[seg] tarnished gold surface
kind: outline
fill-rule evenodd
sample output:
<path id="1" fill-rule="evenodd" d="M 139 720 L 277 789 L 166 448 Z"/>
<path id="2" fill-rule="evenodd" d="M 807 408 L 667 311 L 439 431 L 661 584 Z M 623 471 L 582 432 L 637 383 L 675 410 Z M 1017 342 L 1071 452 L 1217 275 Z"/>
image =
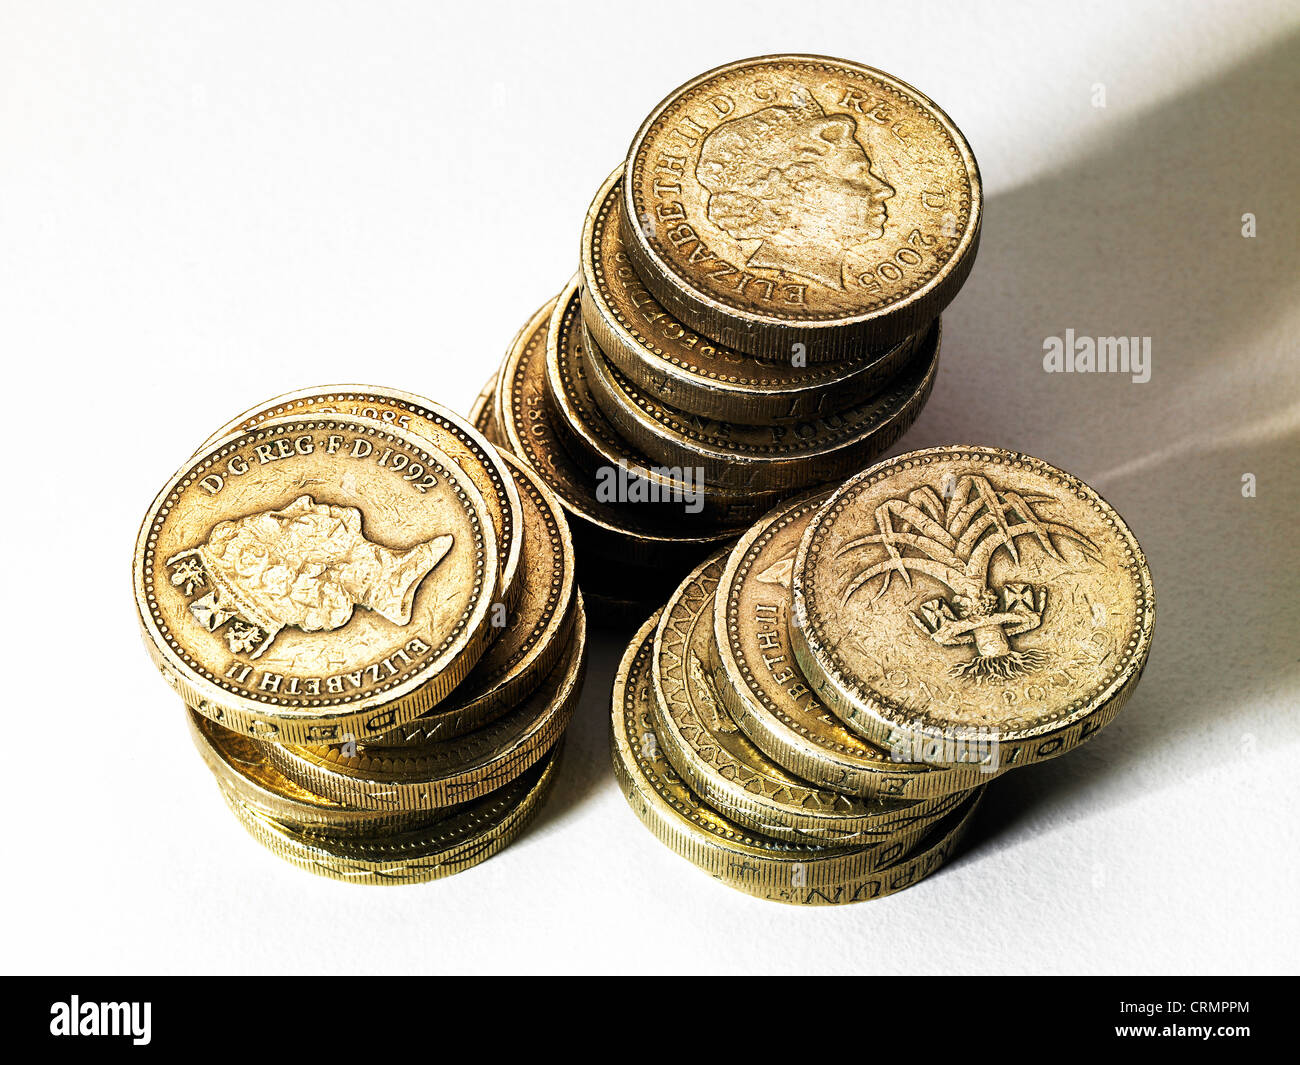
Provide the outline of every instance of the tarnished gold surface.
<path id="1" fill-rule="evenodd" d="M 488 617 L 498 586 L 497 543 L 486 503 L 469 476 L 445 453 L 405 430 L 342 415 L 276 418 L 224 438 L 192 457 L 161 491 L 143 520 L 134 565 L 136 600 L 148 648 L 168 682 L 200 713 L 236 731 L 282 742 L 319 743 L 380 734 L 422 713 L 452 689 L 474 664 L 486 643 Z"/>
<path id="2" fill-rule="evenodd" d="M 923 836 L 928 826 L 955 807 L 962 796 L 920 800 L 889 797 L 861 798 L 818 787 L 787 772 L 751 743 L 728 713 L 723 693 L 733 682 L 719 667 L 713 635 L 714 597 L 727 560 L 724 552 L 703 563 L 684 580 L 665 606 L 654 639 L 651 670 L 655 699 L 652 706 L 658 740 L 669 762 L 697 796 L 738 823 L 776 839 L 862 845 L 886 839 L 907 845 Z"/>
<path id="3" fill-rule="evenodd" d="M 263 744 L 219 726 L 191 709 L 186 708 L 191 737 L 201 756 L 223 790 L 257 813 L 276 820 L 291 828 L 326 835 L 383 835 L 427 824 L 434 815 L 426 811 L 379 811 L 354 808 L 314 794 L 283 775 L 266 759 Z"/>
<path id="4" fill-rule="evenodd" d="M 469 420 L 476 430 L 482 434 L 487 440 L 498 446 L 501 442 L 495 431 L 494 407 L 497 379 L 495 372 L 479 393 L 469 411 Z"/>
<path id="5" fill-rule="evenodd" d="M 737 531 L 769 506 L 772 493 L 760 494 L 756 485 L 734 484 L 724 487 L 707 472 L 698 486 L 703 504 L 697 512 L 686 511 L 678 501 L 690 492 L 693 485 L 683 480 L 683 470 L 690 469 L 690 477 L 701 463 L 689 455 L 661 465 L 637 450 L 635 443 L 620 435 L 602 412 L 591 388 L 578 288 L 579 280 L 576 275 L 561 293 L 549 325 L 546 355 L 547 394 L 558 416 L 555 423 L 568 450 L 595 480 L 596 472 L 626 466 L 631 474 L 645 481 L 665 503 L 639 506 L 658 511 L 657 521 L 673 523 L 684 532 L 696 527 L 735 526 Z"/>
<path id="6" fill-rule="evenodd" d="M 810 521 L 834 489 L 827 489 L 803 496 L 769 514 L 743 536 L 730 554 L 715 597 L 714 632 L 719 661 L 729 683 L 717 688 L 732 719 L 756 746 L 791 773 L 827 788 L 848 794 L 918 798 L 951 794 L 986 783 L 997 770 L 993 764 L 936 765 L 892 758 L 889 751 L 858 736 L 826 709 L 798 668 L 790 639 L 792 570 L 801 538 Z"/>
<path id="7" fill-rule="evenodd" d="M 683 413 L 663 405 L 632 385 L 593 347 L 585 345 L 582 363 L 590 392 L 617 433 L 656 462 L 669 467 L 694 466 L 702 470 L 706 481 L 724 491 L 744 490 L 754 494 L 748 511 L 759 515 L 775 501 L 772 495 L 846 477 L 864 467 L 890 446 L 912 425 L 928 398 L 938 369 L 941 324 L 937 321 L 916 339 L 916 356 L 879 393 L 858 404 L 828 416 L 794 423 L 751 427 Z"/>
<path id="8" fill-rule="evenodd" d="M 622 222 L 626 251 L 646 286 L 670 313 L 700 334 L 752 354 L 788 361 L 799 343 L 809 363 L 839 359 L 863 349 L 882 350 L 932 321 L 961 286 L 973 262 L 983 210 L 977 164 L 963 136 L 939 108 L 915 89 L 890 75 L 855 63 L 821 56 L 779 55 L 737 61 L 702 74 L 670 94 L 646 119 L 628 151 Z"/>
<path id="9" fill-rule="evenodd" d="M 576 464 L 559 438 L 546 392 L 546 353 L 549 322 L 556 302 L 552 301 L 539 310 L 517 336 L 501 367 L 495 404 L 497 425 L 508 450 L 524 461 L 559 498 L 568 515 L 576 553 L 580 559 L 587 553 L 642 566 L 688 566 L 735 535 L 732 531 L 688 533 L 668 523 L 653 521 L 653 508 L 640 505 L 625 505 L 597 500 L 592 475 Z"/>
<path id="10" fill-rule="evenodd" d="M 963 757 L 943 750 L 954 738 L 987 735 L 997 740 L 999 765 L 1010 767 L 1058 755 L 1095 735 L 1117 712 L 1136 686 L 1149 651 L 1155 614 L 1151 575 L 1136 539 L 1112 508 L 1086 484 L 1041 460 L 993 448 L 954 446 L 913 452 L 878 465 L 848 482 L 823 505 L 803 535 L 793 571 L 795 622 L 791 633 L 799 663 L 825 704 L 852 728 L 878 744 L 933 747 L 945 761 Z"/>
<path id="11" fill-rule="evenodd" d="M 663 844 L 725 884 L 758 897 L 795 904 L 815 905 L 864 901 L 902 890 L 938 869 L 952 853 L 971 820 L 983 789 L 975 792 L 911 849 L 891 842 L 855 847 L 777 841 L 739 826 L 697 798 L 681 780 L 661 752 L 652 713 L 654 695 L 650 669 L 654 633 L 660 620 L 656 614 L 641 628 L 631 642 L 616 675 L 611 707 L 612 751 L 615 773 L 632 810 Z"/>
<path id="12" fill-rule="evenodd" d="M 882 388 L 912 354 L 911 337 L 879 355 L 854 353 L 843 362 L 797 365 L 792 361 L 764 361 L 718 344 L 688 329 L 659 304 L 641 281 L 623 247 L 620 227 L 623 165 L 619 166 L 598 191 L 584 222 L 581 262 L 583 319 L 597 347 L 632 384 L 662 405 L 685 413 L 732 423 L 764 426 L 822 418 L 853 405 Z"/>
<path id="13" fill-rule="evenodd" d="M 503 786 L 545 755 L 567 728 L 580 694 L 586 663 L 586 627 L 580 604 L 572 638 L 561 661 L 535 692 L 510 712 L 476 730 L 451 740 L 398 748 L 357 745 L 322 747 L 265 744 L 266 758 L 286 776 L 318 795 L 364 808 L 427 810 L 469 801 Z"/>
<path id="14" fill-rule="evenodd" d="M 578 611 L 575 596 L 575 558 L 566 520 L 558 500 L 520 460 L 504 454 L 523 505 L 522 540 L 524 548 L 520 598 L 513 610 L 502 613 L 503 630 L 487 648 L 472 671 L 450 695 L 426 714 L 367 743 L 372 747 L 407 746 L 454 738 L 501 716 L 529 694 L 555 666 L 569 644 Z"/>
<path id="15" fill-rule="evenodd" d="M 539 811 L 555 780 L 562 755 L 561 743 L 540 763 L 495 792 L 448 813 L 425 826 L 394 835 L 360 840 L 327 837 L 298 830 L 261 814 L 223 787 L 223 796 L 241 824 L 259 842 L 278 857 L 312 873 L 347 882 L 369 884 L 392 884 L 424 882 L 460 872 L 489 858 L 511 843 Z"/>
<path id="16" fill-rule="evenodd" d="M 521 502 L 513 478 L 498 452 L 494 450 L 476 426 L 428 398 L 391 388 L 350 384 L 307 388 L 273 398 L 233 418 L 204 441 L 203 448 L 236 431 L 252 429 L 275 417 L 335 414 L 368 418 L 419 436 L 452 458 L 473 481 L 487 505 L 497 539 L 500 589 L 498 598 L 509 607 L 514 605 L 519 592 L 518 576 L 522 557 Z"/>

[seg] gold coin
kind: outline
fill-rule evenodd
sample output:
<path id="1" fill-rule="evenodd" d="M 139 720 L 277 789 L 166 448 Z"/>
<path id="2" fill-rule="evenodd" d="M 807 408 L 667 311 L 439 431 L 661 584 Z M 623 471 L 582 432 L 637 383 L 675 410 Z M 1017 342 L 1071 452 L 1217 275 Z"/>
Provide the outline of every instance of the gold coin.
<path id="1" fill-rule="evenodd" d="M 767 509 L 774 495 L 770 490 L 764 497 L 747 484 L 719 485 L 689 453 L 668 464 L 658 465 L 641 453 L 610 424 L 593 394 L 584 339 L 577 275 L 561 294 L 549 326 L 546 357 L 547 393 L 557 412 L 557 425 L 570 452 L 596 478 L 619 469 L 648 486 L 648 503 L 663 513 L 661 520 L 674 522 L 683 527 L 743 526 Z M 695 494 L 699 506 L 691 508 L 684 504 Z"/>
<path id="2" fill-rule="evenodd" d="M 865 349 L 881 351 L 934 320 L 962 285 L 974 260 L 983 208 L 977 164 L 965 139 L 948 117 L 919 91 L 888 74 L 854 63 L 820 56 L 778 55 L 737 61 L 702 74 L 668 96 L 646 119 L 629 148 L 622 206 L 625 250 L 649 290 L 670 313 L 698 333 L 742 351 L 778 360 L 835 361 Z"/>
<path id="3" fill-rule="evenodd" d="M 216 724 L 187 707 L 187 718 L 193 743 L 224 792 L 235 797 L 252 811 L 283 823 L 286 827 L 328 835 L 377 835 L 405 830 L 429 822 L 431 815 L 428 811 L 379 811 L 354 808 L 316 795 L 287 778 L 266 759 L 264 745 Z"/>
<path id="4" fill-rule="evenodd" d="M 912 355 L 913 337 L 909 337 L 878 355 L 856 353 L 841 362 L 800 365 L 795 361 L 762 361 L 699 336 L 670 315 L 645 287 L 623 247 L 620 229 L 623 165 L 619 166 L 601 188 L 587 213 L 582 240 L 582 315 L 594 344 L 633 386 L 662 405 L 685 413 L 737 424 L 756 425 L 812 421 L 856 404 L 882 388 Z"/>
<path id="5" fill-rule="evenodd" d="M 563 746 L 558 744 L 548 758 L 499 790 L 455 810 L 425 826 L 390 836 L 368 839 L 333 838 L 305 833 L 263 815 L 223 788 L 223 796 L 241 824 L 260 843 L 278 857 L 312 873 L 351 883 L 390 884 L 423 882 L 454 874 L 486 860 L 512 842 L 540 810 L 557 776 Z"/>
<path id="6" fill-rule="evenodd" d="M 409 746 L 454 738 L 499 717 L 532 692 L 553 669 L 569 643 L 577 613 L 575 594 L 575 558 L 567 523 L 557 498 L 516 458 L 504 454 L 523 504 L 522 537 L 523 541 L 522 594 L 513 611 L 500 611 L 500 623 L 504 626 L 465 680 L 444 700 L 427 713 L 392 732 L 369 740 L 369 747 Z"/>
<path id="7" fill-rule="evenodd" d="M 503 786 L 541 758 L 556 743 L 570 721 L 580 693 L 586 661 L 586 625 L 580 606 L 573 637 L 563 658 L 538 689 L 514 710 L 470 733 L 450 740 L 400 748 L 378 748 L 358 744 L 324 747 L 266 744 L 265 756 L 279 770 L 304 788 L 333 800 L 368 809 L 428 810 L 470 801 Z"/>
<path id="8" fill-rule="evenodd" d="M 899 798 L 922 798 L 955 793 L 987 782 L 997 772 L 993 764 L 946 766 L 894 760 L 888 751 L 853 734 L 822 705 L 797 666 L 790 640 L 792 568 L 802 534 L 833 488 L 803 496 L 762 519 L 737 544 L 730 554 L 715 597 L 714 631 L 720 663 L 727 682 L 717 686 L 730 717 L 760 750 L 793 774 L 815 784 L 851 795 L 881 795 Z"/>
<path id="9" fill-rule="evenodd" d="M 537 312 L 517 336 L 501 368 L 495 405 L 497 426 L 507 449 L 521 459 L 559 498 L 570 519 L 570 527 L 578 559 L 590 555 L 642 566 L 685 567 L 735 535 L 733 530 L 685 533 L 679 526 L 654 521 L 649 506 L 599 500 L 592 476 L 575 463 L 557 435 L 556 419 L 546 395 L 546 352 L 549 323 L 556 301 L 552 300 Z"/>
<path id="10" fill-rule="evenodd" d="M 495 431 L 494 406 L 497 378 L 495 372 L 484 386 L 476 398 L 469 412 L 469 420 L 476 430 L 482 434 L 490 443 L 498 446 L 500 442 Z"/>
<path id="11" fill-rule="evenodd" d="M 936 870 L 951 854 L 969 824 L 983 789 L 977 791 L 931 830 L 910 852 L 905 845 L 889 842 L 857 847 L 785 842 L 746 830 L 697 798 L 675 772 L 661 750 L 652 713 L 654 696 L 650 669 L 654 634 L 660 619 L 656 614 L 641 627 L 629 646 L 615 677 L 611 715 L 613 768 L 628 802 L 642 822 L 663 844 L 725 884 L 758 897 L 795 904 L 809 905 L 863 901 L 900 891 Z"/>
<path id="12" fill-rule="evenodd" d="M 590 391 L 616 432 L 655 461 L 671 467 L 693 465 L 702 472 L 706 482 L 726 490 L 746 489 L 752 492 L 782 492 L 843 478 L 862 468 L 893 444 L 915 420 L 931 393 L 938 364 L 941 325 L 937 320 L 918 341 L 916 357 L 880 393 L 846 410 L 799 423 L 745 426 L 682 413 L 656 402 L 615 370 L 598 350 L 588 347 L 583 362 Z M 765 509 L 775 500 L 770 495 L 757 497 L 754 506 Z"/>
<path id="13" fill-rule="evenodd" d="M 718 665 L 714 637 L 714 597 L 727 560 L 724 552 L 703 563 L 684 581 L 665 606 L 654 640 L 651 669 L 655 698 L 652 708 L 658 739 L 669 762 L 696 795 L 743 826 L 774 838 L 797 842 L 814 840 L 845 845 L 875 843 L 884 838 L 906 845 L 923 835 L 929 825 L 955 807 L 963 796 L 921 801 L 891 798 L 858 798 L 814 786 L 788 773 L 750 742 L 728 713 L 720 690 L 730 685 Z"/>
<path id="14" fill-rule="evenodd" d="M 133 564 L 137 607 L 151 655 L 186 703 L 227 728 L 282 742 L 321 743 L 380 734 L 424 712 L 462 680 L 484 648 L 498 576 L 496 539 L 486 504 L 469 476 L 453 460 L 422 438 L 368 419 L 313 415 L 273 419 L 226 437 L 191 458 L 158 495 L 142 523 Z"/>
<path id="15" fill-rule="evenodd" d="M 812 519 L 802 539 L 793 570 L 794 648 L 800 665 L 829 709 L 862 735 L 916 761 L 971 761 L 989 756 L 995 743 L 994 764 L 1007 768 L 1059 755 L 1095 735 L 1118 712 L 1136 686 L 1149 652 L 1156 611 L 1150 571 L 1134 535 L 1110 506 L 1086 484 L 1041 460 L 995 448 L 954 446 L 907 453 L 864 472 L 841 487 Z"/>
<path id="16" fill-rule="evenodd" d="M 201 447 L 207 447 L 233 432 L 253 429 L 275 417 L 335 414 L 373 419 L 421 437 L 451 457 L 472 480 L 486 502 L 496 535 L 500 576 L 499 599 L 511 608 L 518 597 L 522 546 L 522 504 L 512 476 L 500 456 L 476 427 L 430 399 L 394 389 L 360 385 L 340 385 L 309 388 L 278 396 L 237 416 L 208 438 Z"/>

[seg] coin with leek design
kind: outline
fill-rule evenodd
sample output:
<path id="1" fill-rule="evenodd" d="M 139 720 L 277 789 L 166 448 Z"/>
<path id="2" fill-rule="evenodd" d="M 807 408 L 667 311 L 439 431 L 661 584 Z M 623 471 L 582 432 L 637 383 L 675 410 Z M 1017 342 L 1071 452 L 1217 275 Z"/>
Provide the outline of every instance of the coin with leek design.
<path id="1" fill-rule="evenodd" d="M 883 839 L 908 843 L 924 834 L 928 826 L 960 803 L 961 796 L 922 800 L 886 797 L 860 798 L 810 784 L 783 769 L 753 745 L 727 712 L 720 690 L 731 683 L 718 667 L 713 635 L 713 601 L 727 557 L 719 553 L 689 575 L 666 604 L 655 636 L 651 671 L 656 701 L 652 705 L 659 741 L 669 762 L 699 797 L 740 824 L 773 837 L 792 841 L 815 840 L 846 845 L 875 843 Z"/>
<path id="2" fill-rule="evenodd" d="M 826 706 L 859 734 L 892 750 L 932 751 L 936 760 L 976 760 L 996 741 L 999 766 L 1007 768 L 1054 757 L 1097 735 L 1131 696 L 1147 660 L 1156 616 L 1151 574 L 1137 540 L 1113 508 L 1085 483 L 1044 461 L 995 447 L 951 446 L 906 453 L 865 471 L 838 489 L 811 519 L 793 566 L 793 644 L 799 665 Z"/>
<path id="3" fill-rule="evenodd" d="M 825 708 L 797 666 L 790 639 L 792 570 L 799 543 L 811 520 L 834 489 L 811 492 L 770 513 L 741 538 L 730 554 L 715 597 L 714 631 L 721 668 L 728 680 L 717 689 L 732 719 L 757 747 L 792 774 L 823 787 L 848 794 L 919 798 L 950 794 L 983 784 L 998 772 L 992 749 L 981 764 L 946 765 L 917 760 L 911 748 L 896 753 L 861 738 Z"/>

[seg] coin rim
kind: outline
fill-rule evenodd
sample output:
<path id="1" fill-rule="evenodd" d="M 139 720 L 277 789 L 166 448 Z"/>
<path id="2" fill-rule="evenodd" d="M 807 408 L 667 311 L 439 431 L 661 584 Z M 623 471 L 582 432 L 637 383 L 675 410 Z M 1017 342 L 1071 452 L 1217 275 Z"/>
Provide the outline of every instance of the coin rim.
<path id="1" fill-rule="evenodd" d="M 505 745 L 458 766 L 446 775 L 424 778 L 405 778 L 392 771 L 381 776 L 339 764 L 335 748 L 308 747 L 294 744 L 263 743 L 269 761 L 283 774 L 311 792 L 351 805 L 372 809 L 432 810 L 465 803 L 498 789 L 543 758 L 563 734 L 573 716 L 581 694 L 587 661 L 586 620 L 580 604 L 573 638 L 555 669 L 555 689 L 546 691 L 548 677 L 530 699 L 545 691 L 545 703 Z M 418 758 L 419 747 L 373 748 L 374 757 L 395 762 Z M 465 736 L 446 741 L 453 744 Z"/>
<path id="2" fill-rule="evenodd" d="M 738 60 L 710 69 L 673 90 L 652 110 L 634 136 L 625 159 L 625 175 L 636 175 L 639 154 L 671 105 L 716 78 L 751 67 L 808 64 L 850 72 L 876 82 L 901 95 L 910 96 L 949 137 L 967 172 L 970 190 L 964 232 L 949 257 L 926 283 L 880 309 L 811 319 L 789 319 L 735 308 L 692 286 L 650 242 L 637 218 L 633 179 L 623 182 L 623 242 L 630 258 L 646 286 L 671 313 L 703 335 L 712 337 L 720 323 L 731 323 L 735 333 L 729 345 L 762 357 L 785 356 L 791 343 L 805 342 L 808 361 L 832 361 L 862 343 L 877 347 L 916 331 L 920 324 L 936 317 L 957 293 L 968 275 L 978 249 L 983 210 L 982 184 L 978 165 L 968 142 L 951 118 L 932 99 L 901 79 L 865 64 L 812 53 L 777 53 Z M 734 329 L 739 322 L 747 328 Z"/>
<path id="3" fill-rule="evenodd" d="M 522 561 L 522 504 L 512 478 L 497 449 L 472 422 L 428 397 L 389 387 L 359 384 L 338 384 L 309 387 L 281 394 L 254 406 L 229 421 L 205 440 L 196 453 L 235 431 L 254 428 L 273 418 L 327 413 L 308 409 L 313 402 L 378 401 L 389 405 L 410 407 L 412 413 L 457 437 L 475 456 L 492 487 L 500 506 L 503 529 L 494 527 L 497 537 L 500 600 L 512 608 L 519 592 Z M 440 442 L 410 426 L 404 430 L 442 450 Z M 366 419 L 387 426 L 383 419 Z M 291 408 L 279 413 L 274 412 L 277 407 Z M 363 415 L 347 414 L 344 416 L 362 419 Z"/>
<path id="4" fill-rule="evenodd" d="M 1136 536 L 1111 504 L 1086 482 L 1044 460 L 1019 452 L 979 445 L 945 445 L 906 453 L 877 464 L 843 484 L 817 513 L 802 538 L 793 569 L 794 622 L 790 637 L 804 675 L 824 686 L 824 704 L 854 730 L 879 743 L 901 734 L 921 743 L 941 741 L 950 733 L 950 728 L 936 728 L 852 678 L 836 664 L 828 647 L 810 627 L 810 606 L 806 577 L 809 554 L 822 526 L 835 514 L 837 504 L 865 485 L 883 482 L 893 469 L 905 470 L 937 461 L 960 461 L 1022 467 L 1063 484 L 1070 494 L 1085 501 L 1114 529 L 1117 539 L 1132 557 L 1131 576 L 1138 594 L 1133 626 L 1135 633 L 1123 665 L 1100 690 L 1081 701 L 1077 709 L 1027 729 L 998 730 L 1000 760 L 1006 765 L 1022 765 L 1059 755 L 1096 734 L 1115 715 L 1134 690 L 1149 655 L 1155 619 L 1154 587 L 1149 567 Z M 1074 737 L 1067 734 L 1090 721 L 1097 726 Z"/>
<path id="5" fill-rule="evenodd" d="M 790 405 L 822 407 L 830 399 L 833 406 L 819 413 L 835 413 L 878 390 L 911 355 L 901 351 L 909 337 L 880 355 L 853 354 L 841 362 L 809 363 L 795 381 L 760 376 L 779 364 L 737 351 L 733 353 L 751 363 L 744 370 L 758 377 L 719 374 L 678 358 L 630 321 L 625 311 L 616 308 L 604 263 L 605 229 L 612 228 L 622 242 L 620 220 L 605 221 L 615 211 L 622 215 L 621 182 L 625 167 L 621 162 L 601 186 L 584 219 L 580 264 L 582 317 L 596 348 L 637 387 L 654 396 L 657 403 L 702 417 L 753 425 L 806 420 L 806 415 L 789 416 Z M 656 394 L 656 379 L 670 380 L 675 384 L 672 397 Z M 670 313 L 656 302 L 651 309 L 674 322 Z"/>
<path id="6" fill-rule="evenodd" d="M 367 419 L 327 414 L 320 417 L 290 417 L 271 419 L 253 429 L 236 431 L 193 456 L 169 479 L 148 508 L 137 537 L 132 570 L 137 612 L 149 654 L 167 682 L 192 707 L 223 726 L 264 740 L 271 734 L 280 742 L 321 740 L 321 730 L 381 732 L 416 716 L 441 699 L 469 670 L 484 647 L 489 609 L 495 597 L 498 573 L 495 531 L 486 516 L 486 505 L 473 481 L 451 458 L 422 437 Z M 287 708 L 275 713 L 276 704 L 250 700 L 223 688 L 197 672 L 162 634 L 152 608 L 148 564 L 154 552 L 155 523 L 166 519 L 159 511 L 172 509 L 168 501 L 185 479 L 247 437 L 258 438 L 295 425 L 316 428 L 336 427 L 365 435 L 386 436 L 424 453 L 464 501 L 463 507 L 476 531 L 476 584 L 483 590 L 454 630 L 461 634 L 439 655 L 403 682 L 353 699 L 327 701 L 311 713 Z M 383 716 L 391 719 L 382 730 L 367 727 Z"/>
<path id="7" fill-rule="evenodd" d="M 903 799 L 893 796 L 857 797 L 795 779 L 784 785 L 794 797 L 789 804 L 783 803 L 774 794 L 754 791 L 746 784 L 751 780 L 778 782 L 756 767 L 725 751 L 716 763 L 710 762 L 692 741 L 671 708 L 682 704 L 669 697 L 665 684 L 667 661 L 683 661 L 686 646 L 670 636 L 674 620 L 707 627 L 710 640 L 713 636 L 714 601 L 725 570 L 726 552 L 719 552 L 696 568 L 678 587 L 663 608 L 652 646 L 650 669 L 654 698 L 652 708 L 661 747 L 670 764 L 696 796 L 740 825 L 773 838 L 798 842 L 809 839 L 840 845 L 919 840 L 926 830 L 959 802 L 963 795 Z M 685 620 L 674 618 L 678 611 L 691 609 L 683 602 L 692 587 L 700 587 L 708 605 Z M 818 806 L 811 810 L 806 802 L 819 794 L 853 810 L 836 813 Z M 713 592 L 703 592 L 711 570 L 718 571 Z M 899 807 L 892 810 L 869 810 L 864 807 L 875 803 Z M 699 718 L 693 703 L 684 707 L 692 718 Z M 690 687 L 683 679 L 676 682 L 683 692 Z M 788 776 L 790 772 L 774 762 L 774 768 Z M 696 726 L 709 733 L 701 721 Z"/>

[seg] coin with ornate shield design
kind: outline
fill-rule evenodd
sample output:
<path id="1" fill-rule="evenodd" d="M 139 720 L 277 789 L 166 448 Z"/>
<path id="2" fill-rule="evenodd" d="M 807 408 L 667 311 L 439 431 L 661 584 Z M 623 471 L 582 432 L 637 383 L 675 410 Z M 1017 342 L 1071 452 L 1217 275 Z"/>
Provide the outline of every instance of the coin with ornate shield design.
<path id="1" fill-rule="evenodd" d="M 489 614 L 498 585 L 497 544 L 489 510 L 472 480 L 455 461 L 421 437 L 375 421 L 338 415 L 275 418 L 223 438 L 192 457 L 158 495 L 142 523 L 133 564 L 137 607 L 148 647 L 162 673 L 192 708 L 232 730 L 282 742 L 321 743 L 380 734 L 422 713 L 453 688 L 476 662 L 487 641 Z"/>
<path id="2" fill-rule="evenodd" d="M 982 212 L 980 180 L 974 157 L 961 132 L 933 102 L 898 78 L 862 65 L 822 56 L 774 55 L 735 62 L 704 73 L 670 94 L 647 118 L 628 149 L 621 218 L 626 252 L 648 289 L 671 314 L 697 332 L 739 350 L 771 359 L 806 358 L 808 362 L 834 361 L 868 350 L 882 350 L 934 320 L 964 282 L 975 256 Z"/>
<path id="3" fill-rule="evenodd" d="M 1038 459 L 996 448 L 955 446 L 913 452 L 879 464 L 846 483 L 823 506 L 805 530 L 793 568 L 794 625 L 791 634 L 798 662 L 826 706 L 871 742 L 924 755 L 915 761 L 975 761 L 996 741 L 1000 768 L 1008 768 L 1059 755 L 1094 736 L 1123 706 L 1138 682 L 1150 648 L 1156 608 L 1151 575 L 1134 535 L 1107 502 L 1080 480 Z"/>
<path id="4" fill-rule="evenodd" d="M 714 597 L 727 560 L 725 553 L 707 560 L 687 577 L 666 604 L 654 640 L 651 673 L 656 698 L 652 708 L 659 740 L 670 763 L 700 798 L 744 826 L 777 839 L 863 845 L 884 840 L 907 844 L 921 837 L 929 825 L 956 806 L 962 796 L 920 800 L 888 797 L 860 798 L 816 786 L 789 773 L 752 744 L 727 711 L 722 691 L 732 683 L 719 667 L 713 633 Z"/>
<path id="5" fill-rule="evenodd" d="M 248 410 L 226 423 L 206 440 L 202 448 L 233 432 L 253 428 L 275 417 L 333 414 L 370 418 L 421 437 L 452 458 L 471 479 L 485 501 L 496 536 L 500 576 L 498 597 L 511 608 L 520 593 L 519 577 L 522 553 L 522 505 L 514 480 L 504 460 L 477 427 L 430 399 L 393 388 L 347 384 L 313 387 L 278 396 Z"/>
<path id="6" fill-rule="evenodd" d="M 676 773 L 658 741 L 653 710 L 654 691 L 651 671 L 654 637 L 660 618 L 655 614 L 633 637 L 616 673 L 611 710 L 612 752 L 615 774 L 632 810 L 661 843 L 726 885 L 765 899 L 800 905 L 820 905 L 865 901 L 901 891 L 937 870 L 953 852 L 971 821 L 983 789 L 978 789 L 909 849 L 905 843 L 889 841 L 862 846 L 780 841 L 741 826 L 697 797 Z"/>

